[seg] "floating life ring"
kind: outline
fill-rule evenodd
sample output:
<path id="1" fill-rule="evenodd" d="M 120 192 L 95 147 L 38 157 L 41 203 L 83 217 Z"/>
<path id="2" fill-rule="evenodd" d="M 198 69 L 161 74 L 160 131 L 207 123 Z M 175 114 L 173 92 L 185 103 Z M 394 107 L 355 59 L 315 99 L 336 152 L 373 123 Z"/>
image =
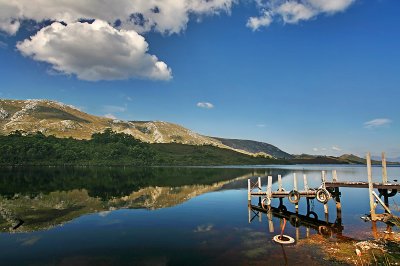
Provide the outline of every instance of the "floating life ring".
<path id="1" fill-rule="evenodd" d="M 387 197 L 392 197 L 396 195 L 397 193 L 397 189 L 388 190 L 386 189 L 378 189 L 378 192 L 381 193 L 379 194 L 384 196 Z"/>
<path id="2" fill-rule="evenodd" d="M 319 188 L 316 193 L 316 199 L 321 203 L 326 204 L 329 200 L 331 198 L 331 194 L 324 188 Z"/>
<path id="3" fill-rule="evenodd" d="M 275 243 L 284 244 L 291 244 L 295 243 L 295 242 L 294 238 L 291 237 L 287 235 L 277 235 L 273 237 L 273 241 L 277 242 Z"/>
<path id="4" fill-rule="evenodd" d="M 299 202 L 300 198 L 300 193 L 297 191 L 295 190 L 293 190 L 289 192 L 288 197 L 289 202 L 294 203 L 292 204 L 297 204 Z"/>

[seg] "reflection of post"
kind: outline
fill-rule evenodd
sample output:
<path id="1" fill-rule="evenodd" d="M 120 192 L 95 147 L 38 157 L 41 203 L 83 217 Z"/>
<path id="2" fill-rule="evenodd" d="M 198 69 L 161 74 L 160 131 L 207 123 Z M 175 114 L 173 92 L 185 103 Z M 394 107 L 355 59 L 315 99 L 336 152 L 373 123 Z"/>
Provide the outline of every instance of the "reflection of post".
<path id="1" fill-rule="evenodd" d="M 251 222 L 251 206 L 249 203 L 248 208 L 248 221 L 250 225 Z"/>
<path id="2" fill-rule="evenodd" d="M 308 227 L 306 227 L 306 237 L 308 238 L 310 235 L 310 228 Z"/>
<path id="3" fill-rule="evenodd" d="M 378 239 L 379 237 L 377 229 L 376 221 L 372 221 L 372 234 L 375 239 Z"/>
<path id="4" fill-rule="evenodd" d="M 296 241 L 298 242 L 300 238 L 300 227 L 296 227 L 296 231 L 295 229 L 296 233 Z"/>
<path id="5" fill-rule="evenodd" d="M 387 174 L 386 157 L 384 152 L 382 152 L 382 182 L 383 184 L 387 184 L 388 183 Z M 384 190 L 385 193 L 383 193 L 384 195 L 384 202 L 387 207 L 389 207 L 388 194 L 388 190 Z"/>
<path id="6" fill-rule="evenodd" d="M 269 232 L 272 233 L 274 232 L 274 226 L 272 218 L 272 213 L 270 210 L 267 215 L 268 217 Z"/>
<path id="7" fill-rule="evenodd" d="M 293 186 L 293 190 L 298 191 L 297 182 L 297 177 L 296 173 L 293 173 L 293 183 L 294 181 Z M 298 207 L 299 209 L 298 203 L 295 203 L 296 214 L 297 212 L 298 214 Z"/>
<path id="8" fill-rule="evenodd" d="M 376 221 L 376 215 L 375 210 L 374 197 L 372 193 L 373 191 L 372 175 L 371 156 L 369 152 L 368 151 L 366 161 L 367 159 L 367 170 L 368 176 L 369 190 L 370 208 L 371 219 L 372 221 Z"/>
<path id="9" fill-rule="evenodd" d="M 258 191 L 261 192 L 262 192 L 261 177 L 258 177 Z M 261 206 L 262 203 L 261 202 L 262 200 L 260 195 L 259 200 L 259 205 Z"/>
<path id="10" fill-rule="evenodd" d="M 336 222 L 340 224 L 341 224 L 342 218 L 341 209 L 340 192 L 339 187 L 336 187 L 335 190 L 334 194 L 334 198 L 336 203 L 337 217 Z M 337 182 L 338 180 L 337 174 L 336 170 L 333 170 L 332 173 L 333 178 L 333 182 Z"/>
<path id="11" fill-rule="evenodd" d="M 329 220 L 329 213 L 328 204 L 326 203 L 325 202 L 324 207 L 325 218 L 328 223 Z M 326 172 L 324 171 L 322 171 L 322 176 L 321 174 L 322 182 L 322 187 L 325 188 L 326 178 Z"/>
<path id="12" fill-rule="evenodd" d="M 263 213 L 262 212 L 258 212 L 258 216 L 260 224 L 262 221 L 262 215 Z"/>

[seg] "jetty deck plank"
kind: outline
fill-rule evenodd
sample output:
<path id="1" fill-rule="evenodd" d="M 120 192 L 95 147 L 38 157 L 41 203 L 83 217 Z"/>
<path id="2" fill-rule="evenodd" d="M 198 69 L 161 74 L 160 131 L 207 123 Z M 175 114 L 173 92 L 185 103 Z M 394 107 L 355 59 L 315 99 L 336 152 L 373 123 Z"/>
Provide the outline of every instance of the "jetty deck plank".
<path id="1" fill-rule="evenodd" d="M 345 187 L 364 188 L 368 188 L 368 182 L 350 181 L 343 181 L 341 182 L 325 182 L 325 186 L 328 188 Z M 374 182 L 373 184 L 373 188 L 382 189 L 395 189 L 400 190 L 400 183 L 387 183 L 383 184 L 383 183 Z"/>

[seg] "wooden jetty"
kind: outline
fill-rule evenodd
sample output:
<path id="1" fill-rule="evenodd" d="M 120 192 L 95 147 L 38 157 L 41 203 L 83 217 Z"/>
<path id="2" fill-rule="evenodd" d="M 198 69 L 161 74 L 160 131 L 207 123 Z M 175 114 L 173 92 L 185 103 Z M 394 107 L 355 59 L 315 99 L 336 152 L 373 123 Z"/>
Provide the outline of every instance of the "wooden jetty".
<path id="1" fill-rule="evenodd" d="M 278 209 L 283 206 L 283 199 L 287 198 L 289 202 L 295 205 L 296 214 L 298 214 L 298 204 L 301 198 L 306 198 L 307 202 L 307 216 L 310 212 L 310 200 L 316 199 L 324 205 L 325 219 L 327 223 L 329 219 L 328 200 L 333 199 L 336 204 L 337 222 L 341 223 L 341 203 L 340 198 L 341 194 L 340 187 L 355 188 L 368 188 L 370 205 L 370 216 L 372 221 L 387 221 L 388 215 L 391 215 L 388 198 L 396 195 L 400 189 L 400 183 L 388 183 L 385 153 L 382 153 L 382 183 L 372 182 L 372 170 L 370 153 L 366 155 L 367 167 L 367 182 L 363 181 L 339 181 L 336 170 L 332 171 L 333 181 L 327 181 L 326 171 L 321 171 L 321 185 L 317 188 L 310 188 L 307 181 L 307 177 L 304 173 L 303 178 L 304 188 L 299 190 L 297 182 L 297 176 L 295 172 L 293 175 L 293 189 L 289 191 L 284 189 L 282 185 L 282 176 L 278 174 L 278 191 L 272 191 L 272 176 L 268 176 L 266 190 L 263 191 L 260 176 L 254 184 L 248 178 L 248 202 L 250 207 L 252 197 L 258 197 L 260 209 L 273 210 L 271 206 L 271 199 L 278 198 L 280 203 Z M 376 208 L 379 202 L 385 210 L 385 214 L 376 214 Z M 378 194 L 373 190 L 378 188 Z M 383 202 L 380 198 L 383 197 Z"/>

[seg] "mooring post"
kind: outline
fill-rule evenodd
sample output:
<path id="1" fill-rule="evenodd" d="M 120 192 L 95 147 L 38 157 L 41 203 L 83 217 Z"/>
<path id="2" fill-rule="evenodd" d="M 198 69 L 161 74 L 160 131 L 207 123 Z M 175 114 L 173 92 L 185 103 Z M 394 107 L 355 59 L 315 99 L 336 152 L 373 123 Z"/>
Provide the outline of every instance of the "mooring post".
<path id="1" fill-rule="evenodd" d="M 248 180 L 248 203 L 250 206 L 251 202 L 251 182 L 249 178 Z"/>
<path id="2" fill-rule="evenodd" d="M 278 175 L 278 190 L 281 191 L 283 190 L 282 183 L 282 176 L 280 175 Z"/>
<path id="3" fill-rule="evenodd" d="M 368 182 L 369 184 L 368 189 L 369 187 L 370 210 L 371 220 L 374 221 L 376 221 L 376 217 L 374 200 L 373 191 L 372 174 L 371 157 L 370 152 L 368 152 L 366 157 L 367 163 Z"/>
<path id="4" fill-rule="evenodd" d="M 306 174 L 303 174 L 304 188 L 305 191 L 308 191 L 309 189 L 308 185 L 307 176 Z"/>
<path id="5" fill-rule="evenodd" d="M 297 177 L 296 173 L 293 173 L 293 183 L 294 181 L 293 186 L 293 190 L 298 191 L 297 181 Z M 298 214 L 298 210 L 299 206 L 298 203 L 295 203 L 296 214 L 297 212 Z"/>
<path id="6" fill-rule="evenodd" d="M 267 204 L 268 208 L 270 208 L 272 196 L 272 176 L 268 176 L 267 185 L 267 198 L 268 196 Z"/>
<path id="7" fill-rule="evenodd" d="M 342 217 L 341 210 L 340 192 L 339 187 L 336 187 L 335 189 L 334 198 L 336 203 L 337 217 L 336 222 L 340 224 L 341 224 Z M 337 182 L 338 180 L 337 171 L 335 170 L 332 171 L 333 182 Z"/>
<path id="8" fill-rule="evenodd" d="M 387 170 L 386 159 L 385 152 L 382 152 L 382 180 L 383 184 L 384 184 L 388 183 L 387 174 Z"/>
<path id="9" fill-rule="evenodd" d="M 329 220 L 329 210 L 327 202 L 326 204 L 325 202 L 324 207 L 325 218 L 328 223 Z M 326 186 L 325 187 L 326 179 L 326 171 L 322 171 L 321 175 L 322 183 L 322 187 L 325 188 Z"/>

